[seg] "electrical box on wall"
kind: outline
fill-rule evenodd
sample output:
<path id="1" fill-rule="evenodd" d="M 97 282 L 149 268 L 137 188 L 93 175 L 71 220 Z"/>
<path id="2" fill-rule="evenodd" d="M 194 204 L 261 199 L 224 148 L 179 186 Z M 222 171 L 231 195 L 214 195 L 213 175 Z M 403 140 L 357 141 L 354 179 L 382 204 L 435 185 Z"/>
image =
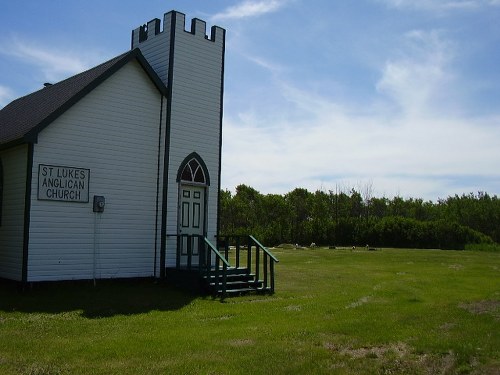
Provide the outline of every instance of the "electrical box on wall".
<path id="1" fill-rule="evenodd" d="M 94 196 L 93 205 L 93 212 L 101 213 L 104 212 L 105 204 L 105 197 L 103 196 Z"/>

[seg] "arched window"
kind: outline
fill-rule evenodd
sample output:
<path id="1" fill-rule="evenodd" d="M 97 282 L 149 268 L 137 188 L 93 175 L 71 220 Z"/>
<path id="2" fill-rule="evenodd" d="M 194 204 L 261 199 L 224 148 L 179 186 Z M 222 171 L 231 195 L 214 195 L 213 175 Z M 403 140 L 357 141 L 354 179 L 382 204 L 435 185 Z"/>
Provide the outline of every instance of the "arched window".
<path id="1" fill-rule="evenodd" d="M 191 159 L 185 166 L 182 172 L 181 176 L 181 180 L 188 182 L 193 182 L 205 184 L 206 182 L 205 175 L 203 169 L 199 163 L 196 159 Z"/>
<path id="2" fill-rule="evenodd" d="M 207 167 L 197 153 L 192 153 L 184 160 L 178 172 L 177 181 L 180 182 L 195 183 L 197 184 L 210 185 L 209 177 Z"/>

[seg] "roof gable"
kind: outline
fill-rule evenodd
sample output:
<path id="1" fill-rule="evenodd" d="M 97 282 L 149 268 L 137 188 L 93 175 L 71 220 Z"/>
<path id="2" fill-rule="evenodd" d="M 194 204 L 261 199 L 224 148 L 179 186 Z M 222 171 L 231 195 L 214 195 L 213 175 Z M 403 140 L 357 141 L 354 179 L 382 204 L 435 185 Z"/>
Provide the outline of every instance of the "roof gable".
<path id="1" fill-rule="evenodd" d="M 19 144 L 29 142 L 36 142 L 38 133 L 51 123 L 77 102 L 133 59 L 136 59 L 159 91 L 165 96 L 167 92 L 166 87 L 143 56 L 139 49 L 134 49 L 82 73 L 76 75 L 67 79 L 15 100 L 0 110 L 0 150 Z"/>

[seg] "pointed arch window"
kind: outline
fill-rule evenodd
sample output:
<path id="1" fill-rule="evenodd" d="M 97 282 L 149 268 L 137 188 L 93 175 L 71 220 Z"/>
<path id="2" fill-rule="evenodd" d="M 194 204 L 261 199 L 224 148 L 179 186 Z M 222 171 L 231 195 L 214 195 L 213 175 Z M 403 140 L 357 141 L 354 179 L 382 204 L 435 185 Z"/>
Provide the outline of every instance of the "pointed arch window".
<path id="1" fill-rule="evenodd" d="M 206 184 L 205 174 L 201 165 L 197 160 L 193 158 L 186 164 L 182 172 L 181 176 L 181 180 L 187 182 L 194 182 L 204 184 Z"/>
<path id="2" fill-rule="evenodd" d="M 201 184 L 209 186 L 210 184 L 210 180 L 207 168 L 205 164 L 202 160 L 197 153 L 193 153 L 186 157 L 178 170 L 177 181 L 190 183 Z"/>

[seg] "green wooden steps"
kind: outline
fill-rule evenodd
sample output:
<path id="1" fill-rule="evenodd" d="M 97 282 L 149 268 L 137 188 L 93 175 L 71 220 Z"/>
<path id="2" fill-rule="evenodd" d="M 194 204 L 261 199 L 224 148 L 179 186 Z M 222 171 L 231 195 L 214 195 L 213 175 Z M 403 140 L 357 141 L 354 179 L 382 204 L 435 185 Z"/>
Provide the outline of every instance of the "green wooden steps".
<path id="1" fill-rule="evenodd" d="M 249 273 L 247 268 L 232 268 L 227 270 L 226 275 L 225 291 L 222 281 L 222 275 L 218 274 L 218 281 L 215 281 L 217 277 L 213 271 L 210 274 L 203 276 L 203 282 L 206 292 L 211 294 L 220 296 L 225 294 L 230 295 L 237 295 L 246 294 L 254 292 L 258 293 L 271 292 L 270 288 L 264 288 L 263 285 L 264 284 L 263 280 L 255 280 L 255 274 Z"/>

